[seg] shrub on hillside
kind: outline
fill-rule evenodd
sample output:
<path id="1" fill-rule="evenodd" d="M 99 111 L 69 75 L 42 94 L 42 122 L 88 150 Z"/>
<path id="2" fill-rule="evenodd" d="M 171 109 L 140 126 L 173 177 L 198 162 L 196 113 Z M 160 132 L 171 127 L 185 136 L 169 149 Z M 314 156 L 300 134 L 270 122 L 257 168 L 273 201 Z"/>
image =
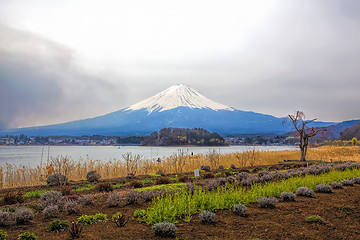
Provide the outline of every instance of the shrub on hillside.
<path id="1" fill-rule="evenodd" d="M 248 215 L 248 208 L 244 205 L 240 203 L 238 204 L 233 205 L 232 210 L 232 212 L 240 216 L 243 216 L 244 217 Z"/>
<path id="2" fill-rule="evenodd" d="M 237 178 L 239 182 L 240 180 L 240 182 L 245 179 L 249 177 L 249 173 L 245 172 L 242 172 L 238 173 Z"/>
<path id="3" fill-rule="evenodd" d="M 98 172 L 94 170 L 89 172 L 88 172 L 86 176 L 87 180 L 90 182 L 98 182 L 101 177 L 100 174 L 96 173 Z"/>
<path id="4" fill-rule="evenodd" d="M 93 197 L 90 195 L 82 195 L 77 199 L 79 200 L 77 200 L 79 204 L 84 205 L 91 205 L 93 202 L 94 197 Z"/>
<path id="5" fill-rule="evenodd" d="M 221 186 L 226 184 L 228 182 L 226 178 L 218 178 L 218 182 L 220 186 L 221 184 Z"/>
<path id="6" fill-rule="evenodd" d="M 109 192 L 113 191 L 113 187 L 111 183 L 107 182 L 102 182 L 104 183 L 98 183 L 95 188 L 98 192 Z"/>
<path id="7" fill-rule="evenodd" d="M 161 176 L 163 177 L 159 177 L 156 181 L 156 184 L 170 184 L 172 182 L 170 178 L 169 177 Z"/>
<path id="8" fill-rule="evenodd" d="M 227 180 L 228 183 L 232 184 L 236 182 L 236 178 L 232 176 L 228 176 L 226 180 Z"/>
<path id="9" fill-rule="evenodd" d="M 138 181 L 134 180 L 130 182 L 129 185 L 134 188 L 142 188 L 143 187 L 143 183 L 142 183 Z"/>
<path id="10" fill-rule="evenodd" d="M 154 193 L 150 191 L 148 192 L 142 192 L 140 195 L 140 199 L 141 197 L 144 201 L 148 202 L 153 200 L 152 199 L 154 198 Z"/>
<path id="11" fill-rule="evenodd" d="M 280 195 L 280 196 L 283 200 L 284 201 L 288 202 L 293 201 L 295 201 L 296 194 L 295 194 L 291 192 L 282 192 Z"/>
<path id="12" fill-rule="evenodd" d="M 45 218 L 52 218 L 57 216 L 60 211 L 59 207 L 56 205 L 50 205 L 46 206 L 42 211 L 42 215 L 43 214 Z"/>
<path id="13" fill-rule="evenodd" d="M 125 202 L 128 204 L 133 204 L 137 202 L 139 198 L 140 194 L 139 193 L 132 190 L 128 192 L 125 195 Z"/>
<path id="14" fill-rule="evenodd" d="M 0 226 L 4 226 L 11 225 L 12 221 L 12 213 L 5 211 L 0 210 Z"/>
<path id="15" fill-rule="evenodd" d="M 201 170 L 208 172 L 210 171 L 210 166 L 208 165 L 201 165 Z"/>
<path id="16" fill-rule="evenodd" d="M 223 168 L 224 170 L 224 166 L 223 165 L 219 165 L 218 169 L 222 170 Z"/>
<path id="17" fill-rule="evenodd" d="M 344 180 L 341 182 L 343 185 L 344 186 L 353 186 L 354 185 L 354 181 L 352 180 Z"/>
<path id="18" fill-rule="evenodd" d="M 66 202 L 64 205 L 64 212 L 65 210 L 68 214 L 79 213 L 80 211 L 80 209 L 81 207 L 79 203 L 71 200 L 67 201 Z"/>
<path id="19" fill-rule="evenodd" d="M 354 177 L 352 180 L 354 183 L 355 184 L 360 184 L 360 177 Z"/>
<path id="20" fill-rule="evenodd" d="M 332 189 L 330 185 L 326 184 L 319 184 L 317 185 L 316 186 L 316 192 L 323 193 L 331 193 L 332 191 Z"/>
<path id="21" fill-rule="evenodd" d="M 332 188 L 335 189 L 339 189 L 343 188 L 343 184 L 339 182 L 332 182 L 331 185 Z"/>
<path id="22" fill-rule="evenodd" d="M 106 202 L 109 208 L 110 207 L 117 207 L 119 204 L 121 200 L 122 196 L 119 194 L 115 192 L 111 193 L 110 193 L 108 197 Z"/>
<path id="23" fill-rule="evenodd" d="M 275 207 L 278 202 L 278 200 L 274 197 L 261 197 L 259 198 L 258 198 L 257 202 L 261 208 L 275 208 Z"/>
<path id="24" fill-rule="evenodd" d="M 68 178 L 65 176 L 61 174 L 55 174 L 48 176 L 48 177 L 46 181 L 49 186 L 55 186 L 66 185 L 68 181 Z"/>
<path id="25" fill-rule="evenodd" d="M 165 237 L 174 237 L 177 230 L 175 224 L 171 223 L 164 221 L 166 222 L 163 222 L 157 223 L 153 225 L 152 229 L 155 233 L 156 236 Z"/>
<path id="26" fill-rule="evenodd" d="M 45 209 L 47 206 L 54 205 L 59 206 L 57 207 L 61 208 L 65 202 L 65 198 L 62 194 L 61 192 L 57 191 L 51 191 L 49 192 L 43 193 L 40 197 L 40 201 L 42 205 L 43 205 Z"/>
<path id="27" fill-rule="evenodd" d="M 313 197 L 314 197 L 315 193 L 314 191 L 306 187 L 299 187 L 296 192 L 297 197 L 298 196 Z"/>
<path id="28" fill-rule="evenodd" d="M 186 175 L 183 176 L 179 178 L 179 182 L 184 182 L 182 183 L 189 182 L 191 181 L 189 177 Z"/>
<path id="29" fill-rule="evenodd" d="M 34 218 L 34 214 L 32 210 L 28 208 L 24 207 L 19 207 L 21 208 L 17 208 L 13 214 L 13 217 L 17 225 L 18 224 L 24 224 L 29 222 Z"/>
<path id="30" fill-rule="evenodd" d="M 211 223 L 209 224 L 215 223 L 216 218 L 216 214 L 212 212 L 208 211 L 204 210 L 206 211 L 201 211 L 199 214 L 199 218 L 202 223 Z"/>
<path id="31" fill-rule="evenodd" d="M 216 190 L 218 188 L 219 184 L 219 182 L 215 179 L 211 179 L 207 181 L 206 184 L 207 187 L 209 191 Z"/>
<path id="32" fill-rule="evenodd" d="M 236 168 L 235 164 L 231 164 L 230 167 L 232 169 L 236 169 Z"/>

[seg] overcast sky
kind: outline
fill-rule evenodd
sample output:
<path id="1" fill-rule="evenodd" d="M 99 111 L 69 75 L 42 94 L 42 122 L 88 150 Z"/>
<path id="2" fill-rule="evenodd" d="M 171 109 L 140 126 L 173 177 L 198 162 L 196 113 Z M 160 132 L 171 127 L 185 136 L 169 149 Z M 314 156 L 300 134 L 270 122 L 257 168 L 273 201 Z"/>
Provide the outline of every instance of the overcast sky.
<path id="1" fill-rule="evenodd" d="M 102 115 L 128 106 L 153 95 L 175 84 L 184 83 L 196 89 L 215 101 L 242 110 L 249 110 L 281 117 L 298 110 L 303 110 L 308 118 L 317 118 L 323 121 L 339 121 L 360 118 L 359 104 L 360 100 L 360 0 L 294 0 L 202 1 L 142 0 L 121 1 L 59 0 L 0 0 L 0 129 L 57 123 Z"/>

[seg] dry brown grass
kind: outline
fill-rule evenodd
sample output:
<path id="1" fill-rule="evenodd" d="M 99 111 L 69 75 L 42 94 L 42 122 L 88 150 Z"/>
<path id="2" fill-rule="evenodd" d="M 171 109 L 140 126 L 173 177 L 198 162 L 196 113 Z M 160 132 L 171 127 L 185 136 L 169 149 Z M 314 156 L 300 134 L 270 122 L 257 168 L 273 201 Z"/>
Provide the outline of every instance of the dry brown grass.
<path id="1" fill-rule="evenodd" d="M 137 163 L 136 170 L 136 174 L 144 174 L 155 173 L 160 170 L 169 173 L 189 172 L 195 169 L 200 169 L 201 165 L 209 165 L 213 168 L 217 168 L 220 164 L 227 168 L 232 164 L 238 167 L 246 166 L 265 165 L 274 164 L 284 160 L 295 159 L 300 159 L 300 151 L 291 150 L 285 151 L 254 151 L 250 150 L 242 153 L 218 154 L 216 153 L 202 154 L 191 156 L 187 156 L 179 154 L 165 159 L 160 163 L 154 160 L 144 160 Z M 86 173 L 94 169 L 101 175 L 103 179 L 121 177 L 125 176 L 128 172 L 128 165 L 123 161 L 114 159 L 108 162 L 104 162 L 92 160 L 84 160 L 76 162 L 72 161 L 65 157 L 56 160 L 66 162 L 69 165 L 61 165 L 61 169 L 56 169 L 56 166 L 48 167 L 50 166 L 32 168 L 7 164 L 4 168 L 0 168 L 0 188 L 37 185 L 46 184 L 46 177 L 56 171 L 66 171 L 69 180 L 81 180 L 86 179 Z M 360 148 L 347 146 L 324 146 L 319 148 L 309 149 L 307 159 L 313 160 L 332 161 L 360 161 Z"/>

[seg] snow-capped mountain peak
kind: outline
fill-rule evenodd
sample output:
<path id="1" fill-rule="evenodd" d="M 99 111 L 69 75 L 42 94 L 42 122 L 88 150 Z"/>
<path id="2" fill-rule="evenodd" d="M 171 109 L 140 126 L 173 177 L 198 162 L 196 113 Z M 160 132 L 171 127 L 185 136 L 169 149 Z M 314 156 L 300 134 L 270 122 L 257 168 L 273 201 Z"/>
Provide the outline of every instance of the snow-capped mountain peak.
<path id="1" fill-rule="evenodd" d="M 154 111 L 158 111 L 159 112 L 172 109 L 179 107 L 185 107 L 203 109 L 222 110 L 228 110 L 233 111 L 234 109 L 222 104 L 216 102 L 211 100 L 200 93 L 194 89 L 187 86 L 183 84 L 179 84 L 170 87 L 159 93 L 151 97 L 133 105 L 132 105 L 124 110 L 135 110 L 146 109 L 150 113 Z"/>

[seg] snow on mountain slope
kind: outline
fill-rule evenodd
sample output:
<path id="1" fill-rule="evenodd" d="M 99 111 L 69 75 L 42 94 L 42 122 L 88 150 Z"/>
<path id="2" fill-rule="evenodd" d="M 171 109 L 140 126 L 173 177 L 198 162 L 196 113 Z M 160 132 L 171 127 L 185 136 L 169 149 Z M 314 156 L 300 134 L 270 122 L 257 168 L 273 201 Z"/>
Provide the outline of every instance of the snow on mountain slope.
<path id="1" fill-rule="evenodd" d="M 228 110 L 233 111 L 234 109 L 222 104 L 213 101 L 203 95 L 194 89 L 187 86 L 183 84 L 172 86 L 161 92 L 151 97 L 133 105 L 125 109 L 125 111 L 134 110 L 146 109 L 150 113 L 154 111 L 159 112 L 172 109 L 179 107 L 188 107 L 192 109 L 196 108 L 201 109 L 224 110 Z"/>

